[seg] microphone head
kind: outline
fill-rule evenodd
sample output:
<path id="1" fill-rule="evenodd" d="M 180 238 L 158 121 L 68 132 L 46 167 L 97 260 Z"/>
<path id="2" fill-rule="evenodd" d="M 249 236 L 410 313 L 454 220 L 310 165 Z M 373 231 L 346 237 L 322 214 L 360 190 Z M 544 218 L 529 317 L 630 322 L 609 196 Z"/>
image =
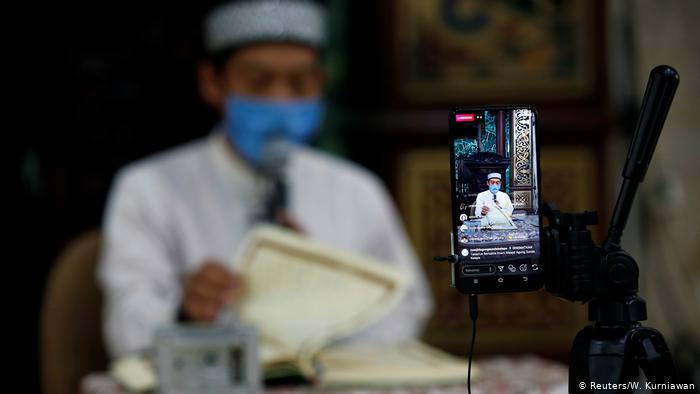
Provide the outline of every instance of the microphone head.
<path id="1" fill-rule="evenodd" d="M 261 168 L 264 173 L 274 179 L 284 179 L 286 168 L 294 148 L 293 144 L 289 140 L 278 138 L 266 143 L 263 149 Z"/>
<path id="2" fill-rule="evenodd" d="M 287 166 L 294 147 L 292 143 L 285 139 L 275 139 L 264 145 L 260 169 L 264 174 L 270 178 L 273 182 L 272 188 L 265 204 L 264 220 L 273 223 L 277 222 L 280 209 L 286 209 L 287 203 Z"/>

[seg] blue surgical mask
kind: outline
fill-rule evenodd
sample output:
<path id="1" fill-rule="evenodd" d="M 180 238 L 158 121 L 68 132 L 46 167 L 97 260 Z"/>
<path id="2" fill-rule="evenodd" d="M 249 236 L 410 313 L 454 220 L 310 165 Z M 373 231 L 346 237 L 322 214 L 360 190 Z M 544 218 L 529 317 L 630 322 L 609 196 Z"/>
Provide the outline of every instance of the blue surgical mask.
<path id="1" fill-rule="evenodd" d="M 497 194 L 497 193 L 500 189 L 500 185 L 495 185 L 495 184 L 493 185 L 489 185 L 489 189 L 493 194 Z"/>
<path id="2" fill-rule="evenodd" d="M 233 94 L 226 96 L 224 112 L 224 126 L 228 137 L 242 155 L 253 165 L 258 166 L 262 164 L 264 150 L 267 144 L 273 141 L 281 139 L 296 145 L 304 144 L 314 135 L 322 120 L 324 113 L 324 104 L 320 98 L 283 101 L 276 101 L 258 98 L 245 97 Z"/>

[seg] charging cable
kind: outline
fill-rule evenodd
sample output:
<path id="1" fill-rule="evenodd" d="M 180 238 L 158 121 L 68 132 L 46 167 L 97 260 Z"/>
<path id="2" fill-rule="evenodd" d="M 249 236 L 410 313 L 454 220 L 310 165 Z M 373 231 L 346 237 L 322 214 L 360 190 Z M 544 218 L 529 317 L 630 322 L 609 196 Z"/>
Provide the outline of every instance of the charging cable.
<path id="1" fill-rule="evenodd" d="M 469 294 L 469 313 L 472 324 L 472 335 L 468 361 L 467 382 L 467 386 L 468 394 L 471 394 L 471 369 L 473 357 L 476 334 L 476 324 L 478 316 L 478 299 L 476 294 Z M 458 262 L 459 257 L 453 254 L 448 256 L 434 256 L 434 261 L 446 261 L 453 264 Z"/>
<path id="2" fill-rule="evenodd" d="M 469 353 L 468 363 L 467 384 L 467 388 L 468 394 L 471 394 L 471 371 L 474 349 L 476 334 L 476 324 L 478 316 L 478 299 L 476 294 L 469 294 L 469 312 L 470 318 L 472 322 L 472 332 L 471 343 Z"/>

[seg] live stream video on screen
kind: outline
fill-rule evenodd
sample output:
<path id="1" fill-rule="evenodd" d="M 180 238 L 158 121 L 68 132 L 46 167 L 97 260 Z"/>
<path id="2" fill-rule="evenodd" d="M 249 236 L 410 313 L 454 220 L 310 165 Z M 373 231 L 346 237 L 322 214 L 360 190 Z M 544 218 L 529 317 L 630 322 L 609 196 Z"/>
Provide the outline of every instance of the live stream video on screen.
<path id="1" fill-rule="evenodd" d="M 464 260 L 471 262 L 500 261 L 539 257 L 540 249 L 537 153 L 535 137 L 535 113 L 526 107 L 521 109 L 490 110 L 456 113 L 451 125 L 454 133 L 455 189 L 454 196 L 455 250 Z"/>

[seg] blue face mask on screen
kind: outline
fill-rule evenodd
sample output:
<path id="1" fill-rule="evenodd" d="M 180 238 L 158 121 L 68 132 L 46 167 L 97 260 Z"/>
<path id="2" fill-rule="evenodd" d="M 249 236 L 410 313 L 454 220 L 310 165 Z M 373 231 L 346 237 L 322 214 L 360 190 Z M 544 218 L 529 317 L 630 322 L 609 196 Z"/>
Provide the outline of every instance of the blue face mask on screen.
<path id="1" fill-rule="evenodd" d="M 256 166 L 261 166 L 266 145 L 272 141 L 283 140 L 295 145 L 300 145 L 305 143 L 314 135 L 322 120 L 324 113 L 324 104 L 320 98 L 284 101 L 276 101 L 257 98 L 245 97 L 231 94 L 226 97 L 224 112 L 224 125 L 227 136 L 247 161 Z"/>
<path id="2" fill-rule="evenodd" d="M 500 189 L 500 185 L 489 185 L 489 189 L 495 196 Z"/>

